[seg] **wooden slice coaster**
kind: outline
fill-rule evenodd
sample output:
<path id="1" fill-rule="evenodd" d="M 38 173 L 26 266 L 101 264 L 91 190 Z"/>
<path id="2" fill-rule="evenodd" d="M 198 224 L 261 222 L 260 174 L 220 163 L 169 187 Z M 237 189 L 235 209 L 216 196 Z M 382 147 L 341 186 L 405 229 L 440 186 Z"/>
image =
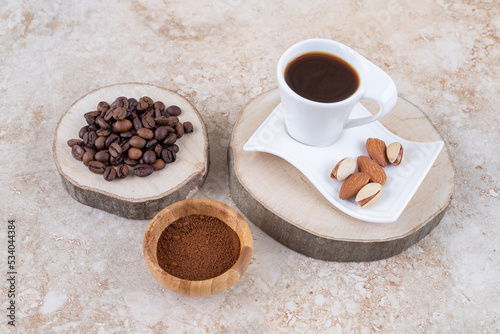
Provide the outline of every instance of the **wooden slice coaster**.
<path id="1" fill-rule="evenodd" d="M 256 225 L 269 235 L 284 245 L 302 254 L 319 259 L 333 261 L 372 261 L 386 258 L 396 255 L 425 237 L 441 220 L 450 204 L 454 189 L 455 172 L 448 148 L 444 146 L 431 169 L 410 202 L 397 221 L 389 224 L 371 223 L 355 219 L 345 214 L 330 204 L 312 184 L 294 167 L 283 159 L 268 153 L 243 151 L 243 146 L 260 125 L 280 102 L 278 90 L 275 89 L 258 96 L 245 107 L 235 124 L 228 153 L 230 180 L 230 188 L 233 199 L 241 211 Z M 425 114 L 416 106 L 404 99 L 399 98 L 393 110 L 380 121 L 388 130 L 405 139 L 421 142 L 437 141 L 442 139 Z"/>
<path id="2" fill-rule="evenodd" d="M 53 146 L 53 153 L 55 162 L 65 187 L 71 196 L 82 203 L 117 215 L 132 219 L 150 219 L 167 206 L 175 202 L 192 197 L 202 186 L 207 176 L 209 164 L 208 141 L 206 127 L 199 113 L 186 99 L 171 91 L 153 85 L 134 83 L 128 83 L 104 87 L 91 92 L 75 102 L 61 118 L 56 130 Z M 66 144 L 69 139 L 78 138 L 79 130 L 87 124 L 83 116 L 87 112 L 95 110 L 97 105 L 100 101 L 106 101 L 111 104 L 116 98 L 122 96 L 139 99 L 144 96 L 149 96 L 155 101 L 162 101 L 166 106 L 175 105 L 179 106 L 182 112 L 178 119 L 183 123 L 188 121 L 193 124 L 194 132 L 185 135 L 176 142 L 179 147 L 176 161 L 167 165 L 164 169 L 155 172 L 149 176 L 141 178 L 133 175 L 132 168 L 129 176 L 124 179 L 116 179 L 110 182 L 104 180 L 103 176 L 90 172 L 86 166 L 72 157 L 71 148 Z"/>

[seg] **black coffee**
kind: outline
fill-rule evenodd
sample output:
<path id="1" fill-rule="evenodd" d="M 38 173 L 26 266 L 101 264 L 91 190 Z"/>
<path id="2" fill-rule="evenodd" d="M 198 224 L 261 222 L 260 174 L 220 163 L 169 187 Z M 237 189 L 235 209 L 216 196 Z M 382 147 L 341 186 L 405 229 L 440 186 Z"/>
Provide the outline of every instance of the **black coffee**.
<path id="1" fill-rule="evenodd" d="M 358 89 L 360 81 L 358 74 L 353 67 L 343 60 L 333 55 L 319 52 L 312 52 L 301 55 L 293 60 L 286 66 L 284 74 L 286 83 L 297 94 L 309 100 L 325 103 L 339 102 L 351 96 Z"/>

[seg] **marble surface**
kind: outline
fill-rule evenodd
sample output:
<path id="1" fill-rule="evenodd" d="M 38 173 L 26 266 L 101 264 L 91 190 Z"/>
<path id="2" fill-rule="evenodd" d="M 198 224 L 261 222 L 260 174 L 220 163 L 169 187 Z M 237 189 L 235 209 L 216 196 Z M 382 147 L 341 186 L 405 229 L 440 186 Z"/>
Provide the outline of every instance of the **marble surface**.
<path id="1" fill-rule="evenodd" d="M 2 283 L 0 332 L 39 333 L 319 333 L 494 333 L 500 331 L 500 259 L 499 255 L 500 145 L 500 47 L 500 4 L 496 1 L 307 1 L 267 2 L 254 0 L 174 1 L 26 1 L 0 0 L 0 113 L 2 120 L 0 131 L 0 210 L 3 221 L 0 233 L 1 273 L 7 276 L 7 220 L 14 219 L 17 225 L 16 329 L 6 324 L 8 284 L 4 278 Z M 457 174 L 454 201 L 441 223 L 428 237 L 396 257 L 372 263 L 334 263 L 311 259 L 287 249 L 249 223 L 254 237 L 254 257 L 244 277 L 229 290 L 208 298 L 195 299 L 178 296 L 162 288 L 150 274 L 142 258 L 142 237 L 148 222 L 125 219 L 83 205 L 71 198 L 63 187 L 52 158 L 53 132 L 62 113 L 84 94 L 99 87 L 121 82 L 145 82 L 172 89 L 190 100 L 202 114 L 208 128 L 212 165 L 206 184 L 196 196 L 212 198 L 234 206 L 228 188 L 226 153 L 233 124 L 245 104 L 257 95 L 276 86 L 275 67 L 281 53 L 294 42 L 313 37 L 331 38 L 350 46 L 392 75 L 400 95 L 418 105 L 430 118 L 450 148 Z"/>

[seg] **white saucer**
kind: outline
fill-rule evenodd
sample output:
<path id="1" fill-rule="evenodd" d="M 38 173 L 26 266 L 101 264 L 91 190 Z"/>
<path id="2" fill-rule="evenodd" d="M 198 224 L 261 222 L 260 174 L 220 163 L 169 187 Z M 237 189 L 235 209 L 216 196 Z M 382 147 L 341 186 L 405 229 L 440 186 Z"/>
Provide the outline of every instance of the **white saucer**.
<path id="1" fill-rule="evenodd" d="M 340 210 L 353 217 L 364 221 L 380 223 L 391 223 L 397 220 L 424 179 L 444 145 L 442 141 L 423 143 L 408 141 L 393 134 L 378 122 L 374 122 L 360 127 L 344 130 L 341 136 L 334 144 L 324 147 L 314 147 L 305 145 L 294 140 L 287 133 L 283 117 L 281 104 L 279 104 L 244 145 L 243 150 L 265 152 L 281 157 L 300 170 L 323 195 L 327 200 Z M 368 208 L 360 209 L 354 199 L 340 200 L 338 196 L 342 182 L 330 178 L 330 173 L 335 164 L 340 160 L 349 156 L 355 159 L 361 155 L 367 156 L 365 144 L 368 138 L 377 138 L 385 141 L 387 145 L 393 142 L 399 142 L 403 145 L 405 152 L 404 162 L 398 166 L 390 165 L 384 168 L 388 179 L 378 200 Z M 350 115 L 354 118 L 364 117 L 371 115 L 367 109 L 358 103 Z"/>

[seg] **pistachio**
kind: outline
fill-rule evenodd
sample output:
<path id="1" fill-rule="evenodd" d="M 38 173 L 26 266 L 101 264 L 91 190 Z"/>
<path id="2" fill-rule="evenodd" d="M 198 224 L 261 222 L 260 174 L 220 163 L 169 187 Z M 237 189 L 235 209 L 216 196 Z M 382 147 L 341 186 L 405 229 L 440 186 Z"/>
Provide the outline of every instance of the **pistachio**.
<path id="1" fill-rule="evenodd" d="M 404 152 L 403 147 L 400 143 L 396 142 L 395 142 L 393 143 L 392 143 L 388 146 L 386 151 L 389 162 L 394 165 L 399 165 L 403 162 L 404 156 Z"/>
<path id="2" fill-rule="evenodd" d="M 330 177 L 339 181 L 342 181 L 355 171 L 356 167 L 356 162 L 353 158 L 349 157 L 346 157 L 338 162 L 334 167 L 331 172 Z"/>
<path id="3" fill-rule="evenodd" d="M 355 200 L 358 204 L 360 208 L 365 208 L 369 206 L 375 202 L 377 200 L 381 193 L 382 189 L 382 185 L 378 183 L 369 183 L 363 187 L 357 194 Z"/>

